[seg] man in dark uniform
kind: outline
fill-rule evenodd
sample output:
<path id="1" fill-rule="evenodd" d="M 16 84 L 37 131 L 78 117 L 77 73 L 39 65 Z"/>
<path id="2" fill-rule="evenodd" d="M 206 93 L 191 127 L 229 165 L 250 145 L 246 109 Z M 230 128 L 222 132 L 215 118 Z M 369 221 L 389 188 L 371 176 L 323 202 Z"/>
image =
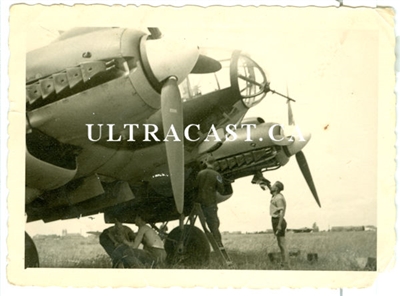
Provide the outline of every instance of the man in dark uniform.
<path id="1" fill-rule="evenodd" d="M 198 197 L 197 201 L 201 204 L 204 215 L 208 226 L 216 241 L 218 245 L 222 246 L 222 238 L 219 229 L 220 222 L 218 216 L 217 196 L 217 192 L 222 193 L 224 189 L 222 176 L 214 169 L 215 160 L 213 156 L 208 156 L 205 162 L 206 167 L 199 172 L 197 176 L 198 193 Z"/>

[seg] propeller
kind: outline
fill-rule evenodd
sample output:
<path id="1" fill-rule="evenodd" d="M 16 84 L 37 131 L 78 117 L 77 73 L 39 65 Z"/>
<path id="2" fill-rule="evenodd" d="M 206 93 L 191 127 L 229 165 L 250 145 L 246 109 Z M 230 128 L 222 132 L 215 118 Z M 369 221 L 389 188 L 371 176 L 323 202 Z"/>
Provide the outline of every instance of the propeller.
<path id="1" fill-rule="evenodd" d="M 304 139 L 303 143 L 302 143 L 296 139 L 295 145 L 289 148 L 289 152 L 292 149 L 295 154 L 298 165 L 315 199 L 319 207 L 321 206 L 319 199 L 312 177 L 309 167 L 302 149 L 311 138 L 311 134 L 304 134 Z M 295 126 L 295 123 L 291 106 L 291 101 L 290 99 L 287 100 L 288 108 L 288 120 L 289 126 Z M 287 88 L 287 97 L 289 98 L 289 92 Z"/>
<path id="2" fill-rule="evenodd" d="M 309 188 L 313 195 L 313 196 L 319 207 L 321 207 L 320 201 L 313 180 L 310 169 L 309 168 L 304 154 L 301 149 L 304 147 L 301 147 L 295 155 L 296 155 L 296 159 L 299 167 L 307 183 Z M 287 99 L 288 109 L 288 121 L 290 126 L 295 126 L 295 123 L 291 106 L 291 100 Z M 308 142 L 312 135 L 308 134 L 304 137 L 306 138 L 306 143 Z M 289 92 L 287 87 L 287 96 L 289 99 Z"/>
<path id="3" fill-rule="evenodd" d="M 182 42 L 161 38 L 161 32 L 156 28 L 149 28 L 153 38 L 146 36 L 141 39 L 140 49 L 142 64 L 147 78 L 154 88 L 160 91 L 161 97 L 161 112 L 163 124 L 166 151 L 172 189 L 176 208 L 179 214 L 183 214 L 184 200 L 184 169 L 183 112 L 182 101 L 178 85 L 181 82 L 191 73 L 209 73 L 217 71 L 222 67 L 218 61 L 200 54 L 198 47 Z M 174 139 L 169 138 L 173 132 Z"/>
<path id="4" fill-rule="evenodd" d="M 296 137 L 294 141 L 290 141 L 285 138 L 286 141 L 281 141 L 278 145 L 282 146 L 286 146 L 287 151 L 290 156 L 295 155 L 297 162 L 302 174 L 306 181 L 309 188 L 313 195 L 313 196 L 319 207 L 321 207 L 321 205 L 313 180 L 306 158 L 302 150 L 306 144 L 307 144 L 311 137 L 311 133 L 303 133 L 302 138 Z M 295 101 L 290 98 L 288 88 L 286 90 L 287 94 L 286 96 L 275 91 L 271 91 L 283 97 L 287 98 L 288 110 L 288 123 L 292 128 L 295 127 L 295 123 L 293 113 L 291 106 L 291 101 Z"/>

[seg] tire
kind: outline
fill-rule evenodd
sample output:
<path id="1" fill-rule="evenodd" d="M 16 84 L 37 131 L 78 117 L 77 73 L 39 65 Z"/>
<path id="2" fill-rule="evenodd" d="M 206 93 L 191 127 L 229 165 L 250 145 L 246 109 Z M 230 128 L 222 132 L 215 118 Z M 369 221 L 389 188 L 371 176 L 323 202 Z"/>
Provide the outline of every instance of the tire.
<path id="1" fill-rule="evenodd" d="M 181 231 L 179 227 L 174 228 L 168 235 L 165 244 L 165 249 L 167 253 L 167 257 L 166 261 L 169 267 L 174 267 L 181 266 L 189 268 L 198 268 L 207 264 L 208 264 L 210 255 L 210 246 L 207 238 L 203 231 L 194 226 L 185 225 L 184 228 L 183 249 L 180 253 L 178 250 L 179 241 L 181 238 Z"/>
<path id="2" fill-rule="evenodd" d="M 37 250 L 35 245 L 31 237 L 25 232 L 25 268 L 39 267 L 39 258 Z"/>

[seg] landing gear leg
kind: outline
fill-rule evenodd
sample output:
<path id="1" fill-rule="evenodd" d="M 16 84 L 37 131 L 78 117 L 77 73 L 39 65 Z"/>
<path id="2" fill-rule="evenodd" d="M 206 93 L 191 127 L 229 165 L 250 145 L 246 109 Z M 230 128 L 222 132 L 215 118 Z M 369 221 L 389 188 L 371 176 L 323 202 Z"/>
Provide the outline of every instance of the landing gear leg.
<path id="1" fill-rule="evenodd" d="M 185 239 L 185 235 L 188 235 L 185 233 L 184 226 L 184 216 L 182 213 L 179 220 L 179 230 L 181 235 L 179 240 L 178 242 L 177 251 L 178 255 L 183 255 L 185 251 L 184 241 Z"/>

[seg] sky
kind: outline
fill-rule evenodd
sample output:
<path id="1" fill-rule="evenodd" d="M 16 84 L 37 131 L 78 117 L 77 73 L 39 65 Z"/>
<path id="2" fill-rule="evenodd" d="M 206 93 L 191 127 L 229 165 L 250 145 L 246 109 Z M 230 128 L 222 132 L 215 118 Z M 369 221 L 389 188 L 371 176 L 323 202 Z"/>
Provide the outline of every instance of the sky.
<path id="1" fill-rule="evenodd" d="M 312 139 L 303 150 L 309 164 L 322 206 L 318 207 L 293 157 L 286 166 L 263 175 L 271 181 L 280 180 L 285 184 L 284 194 L 288 205 L 286 216 L 289 228 L 311 227 L 315 221 L 321 230 L 336 226 L 363 225 L 377 225 L 377 211 L 378 99 L 381 95 L 379 84 L 384 74 L 390 77 L 392 68 L 381 68 L 382 43 L 393 42 L 388 19 L 371 10 L 351 9 L 300 8 L 270 9 L 234 8 L 228 14 L 219 9 L 209 10 L 196 9 L 195 13 L 183 14 L 179 9 L 159 10 L 149 10 L 143 15 L 134 9 L 128 13 L 120 13 L 118 18 L 106 21 L 101 18 L 85 20 L 82 15 L 65 11 L 66 18 L 71 22 L 55 22 L 56 15 L 46 13 L 32 18 L 28 28 L 27 43 L 28 50 L 45 45 L 58 36 L 58 32 L 71 28 L 71 23 L 75 26 L 99 26 L 106 22 L 113 26 L 123 26 L 138 27 L 145 31 L 147 26 L 158 26 L 166 37 L 184 38 L 203 47 L 220 47 L 245 50 L 267 72 L 272 88 L 282 93 L 288 92 L 296 101 L 292 106 L 295 121 L 302 131 L 311 131 Z M 219 214 L 221 221 L 221 231 L 261 231 L 270 228 L 269 209 L 270 194 L 251 184 L 251 177 L 236 180 L 233 184 L 234 194 L 229 200 L 219 205 Z M 72 232 L 102 231 L 106 227 L 100 214 L 93 219 L 83 218 L 49 223 L 37 222 L 27 224 L 28 233 L 61 233 L 62 228 Z M 287 123 L 287 106 L 284 98 L 269 93 L 262 102 L 248 112 L 248 117 L 261 116 L 265 121 Z M 382 49 L 390 54 L 391 47 Z"/>

